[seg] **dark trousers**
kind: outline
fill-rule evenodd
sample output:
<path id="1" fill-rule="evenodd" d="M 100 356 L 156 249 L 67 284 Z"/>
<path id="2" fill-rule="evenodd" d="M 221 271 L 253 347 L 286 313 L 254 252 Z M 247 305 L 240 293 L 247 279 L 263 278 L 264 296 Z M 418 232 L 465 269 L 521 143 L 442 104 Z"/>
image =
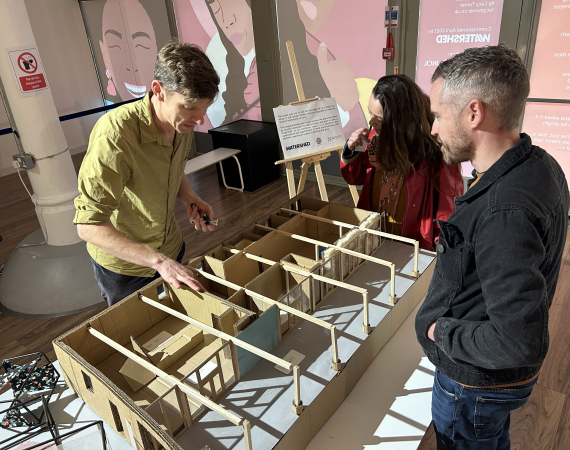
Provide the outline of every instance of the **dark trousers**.
<path id="1" fill-rule="evenodd" d="M 100 288 L 102 297 L 106 300 L 109 306 L 111 306 L 145 286 L 161 276 L 157 271 L 153 277 L 140 277 L 124 275 L 108 270 L 91 259 L 94 270 L 95 278 Z M 183 242 L 181 249 L 176 259 L 180 264 L 185 252 L 185 243 Z"/>
<path id="2" fill-rule="evenodd" d="M 509 432 L 510 418 L 510 412 L 523 406 L 528 400 L 538 377 L 527 384 L 502 388 L 484 388 L 478 389 L 468 388 L 452 380 L 436 369 L 432 398 L 432 417 L 436 435 L 438 450 L 507 450 L 511 449 Z"/>

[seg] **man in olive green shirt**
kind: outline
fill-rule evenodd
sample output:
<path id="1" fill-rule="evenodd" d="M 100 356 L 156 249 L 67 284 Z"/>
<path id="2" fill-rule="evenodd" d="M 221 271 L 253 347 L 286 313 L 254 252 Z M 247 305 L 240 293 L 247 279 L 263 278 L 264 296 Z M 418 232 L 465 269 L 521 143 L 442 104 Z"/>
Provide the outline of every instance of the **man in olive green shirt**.
<path id="1" fill-rule="evenodd" d="M 194 278 L 192 272 L 180 263 L 184 252 L 183 236 L 174 215 L 176 197 L 186 205 L 190 221 L 194 222 L 196 229 L 211 230 L 198 215 L 198 209 L 213 217 L 213 209 L 196 195 L 183 173 L 193 135 L 194 125 L 203 123 L 205 113 L 218 92 L 219 78 L 207 56 L 197 46 L 172 42 L 160 50 L 155 67 L 152 89 L 143 99 L 120 107 L 101 117 L 91 133 L 89 147 L 79 173 L 79 196 L 75 199 L 76 215 L 74 220 L 80 237 L 85 240 L 103 296 L 111 306 L 160 276 L 167 282 L 178 288 L 183 283 L 196 290 L 204 289 Z"/>

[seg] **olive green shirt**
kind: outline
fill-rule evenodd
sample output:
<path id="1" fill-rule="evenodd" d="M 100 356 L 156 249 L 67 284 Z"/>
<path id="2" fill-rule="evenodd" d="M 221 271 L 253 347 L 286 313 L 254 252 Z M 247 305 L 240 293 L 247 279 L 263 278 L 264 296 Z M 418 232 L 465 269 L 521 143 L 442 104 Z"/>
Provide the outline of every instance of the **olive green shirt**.
<path id="1" fill-rule="evenodd" d="M 193 133 L 176 133 L 173 147 L 158 131 L 152 117 L 150 97 L 153 93 L 149 93 L 140 100 L 120 107 L 101 116 L 91 133 L 87 152 L 78 174 L 78 186 L 80 194 L 75 200 L 76 213 L 74 224 L 87 224 L 110 223 L 119 231 L 134 241 L 148 246 L 175 260 L 182 245 L 183 236 L 174 214 L 175 203 L 182 179 Z M 130 263 L 113 256 L 92 244 L 88 243 L 87 248 L 90 255 L 100 265 L 116 273 L 133 276 L 152 276 L 156 273 L 153 269 Z"/>

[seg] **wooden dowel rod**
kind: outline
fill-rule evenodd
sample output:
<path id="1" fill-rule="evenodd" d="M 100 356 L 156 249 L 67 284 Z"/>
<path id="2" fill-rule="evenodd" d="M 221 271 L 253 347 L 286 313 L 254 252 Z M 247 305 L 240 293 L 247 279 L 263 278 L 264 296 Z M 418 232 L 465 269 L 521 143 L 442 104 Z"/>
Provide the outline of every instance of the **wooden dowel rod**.
<path id="1" fill-rule="evenodd" d="M 358 229 L 380 236 L 412 244 L 413 244 L 419 241 L 413 239 L 376 230 L 367 228 L 361 225 L 355 225 L 319 216 L 316 216 L 298 211 L 293 210 L 286 208 L 280 208 L 280 210 L 292 214 L 299 215 L 306 218 L 315 220 L 331 224 L 352 229 Z"/>
<path id="2" fill-rule="evenodd" d="M 363 332 L 367 334 L 370 334 L 371 328 L 370 329 L 369 318 L 369 310 L 368 297 L 368 293 L 364 293 L 363 296 L 363 306 L 364 304 L 363 313 Z"/>
<path id="3" fill-rule="evenodd" d="M 355 292 L 362 293 L 367 292 L 366 289 L 333 279 L 315 274 L 309 271 L 305 272 L 304 270 L 295 268 L 287 265 L 282 265 L 283 269 L 290 272 L 295 273 L 299 275 L 312 277 L 317 280 L 322 281 L 335 286 L 344 288 Z"/>
<path id="4" fill-rule="evenodd" d="M 90 326 L 88 329 L 91 334 L 100 340 L 143 367 L 162 379 L 161 381 L 166 381 L 172 385 L 176 385 L 185 393 L 203 405 L 219 414 L 236 425 L 242 425 L 244 420 L 231 412 L 226 410 L 208 398 L 203 396 L 187 385 L 181 383 L 174 377 L 163 371 L 141 357 L 130 351 Z"/>
<path id="5" fill-rule="evenodd" d="M 393 280 L 391 283 L 391 289 L 390 298 L 393 303 L 395 303 L 396 296 L 395 291 L 395 283 Z M 394 280 L 395 280 L 395 265 L 393 265 L 390 267 L 391 271 L 391 279 Z"/>
<path id="6" fill-rule="evenodd" d="M 302 410 L 301 394 L 300 389 L 300 371 L 298 366 L 293 366 L 294 392 L 294 399 L 293 410 L 296 414 L 300 414 Z"/>
<path id="7" fill-rule="evenodd" d="M 357 286 L 339 281 L 338 281 L 333 278 L 328 278 L 296 267 L 292 267 L 286 263 L 282 263 L 281 266 L 284 270 L 303 276 L 311 277 L 318 281 L 320 281 L 355 292 L 357 292 L 363 296 L 363 300 L 364 320 L 363 329 L 368 335 L 370 332 L 370 326 L 368 322 L 368 290 Z M 243 252 L 246 257 L 250 257 L 254 260 L 258 260 L 257 256 Z M 314 312 L 317 303 L 313 297 L 312 307 Z M 342 257 L 343 253 L 340 253 L 341 257 L 341 272 L 342 270 Z M 242 253 L 238 250 L 235 250 L 235 253 Z M 312 295 L 315 295 L 313 291 Z M 334 355 L 333 360 L 334 362 Z"/>
<path id="8" fill-rule="evenodd" d="M 388 261 L 377 258 L 361 253 L 321 241 L 316 240 L 308 237 L 291 233 L 281 230 L 261 225 L 256 225 L 260 228 L 270 231 L 275 231 L 279 234 L 298 240 L 317 245 L 327 248 L 331 248 L 350 255 L 382 265 L 389 267 L 395 266 L 394 264 Z"/>
<path id="9" fill-rule="evenodd" d="M 269 298 L 248 289 L 243 288 L 219 277 L 190 267 L 191 270 L 195 270 L 207 278 L 237 290 L 243 289 L 246 294 L 254 298 L 256 298 L 264 302 L 275 305 L 279 308 L 296 316 L 315 324 L 332 331 L 334 326 L 320 319 L 318 319 L 308 314 Z M 176 311 L 166 307 L 162 307 L 164 311 L 171 311 L 185 317 L 189 318 Z M 237 341 L 244 342 L 227 334 L 236 345 L 241 346 Z M 328 278 L 322 277 L 329 282 Z M 157 303 L 153 301 L 149 299 L 152 303 Z M 201 326 L 207 326 L 201 323 Z M 215 330 L 217 333 L 222 333 L 216 330 Z M 179 318 L 186 320 L 182 317 Z"/>
<path id="10" fill-rule="evenodd" d="M 411 275 L 417 278 L 419 277 L 419 243 L 417 240 L 414 244 L 414 270 Z"/>
<path id="11" fill-rule="evenodd" d="M 243 253 L 246 257 L 255 261 L 261 262 L 268 265 L 272 266 L 272 265 L 276 264 L 276 262 L 259 256 L 244 252 L 244 251 L 229 248 L 224 246 L 223 250 L 230 252 L 234 254 Z"/>
<path id="12" fill-rule="evenodd" d="M 331 248 L 336 250 L 356 257 L 362 259 L 376 263 L 390 268 L 390 273 L 391 293 L 389 299 L 392 304 L 396 304 L 395 285 L 395 264 L 387 261 L 364 254 L 341 247 L 316 240 L 303 236 L 260 225 L 256 227 L 267 230 L 274 231 L 279 234 L 298 240 L 309 243 L 322 246 L 327 248 Z"/>
<path id="13" fill-rule="evenodd" d="M 239 290 L 243 289 L 246 294 L 250 296 L 258 299 L 267 303 L 276 305 L 277 307 L 308 321 L 328 329 L 332 326 L 328 323 L 284 304 L 242 287 L 209 273 L 189 267 L 192 271 L 193 269 L 205 277 L 235 290 Z"/>
<path id="14" fill-rule="evenodd" d="M 306 99 L 303 88 L 299 70 L 293 45 L 292 41 L 286 41 L 286 47 L 288 54 L 293 75 L 295 85 L 299 101 L 303 101 Z"/>
<path id="15" fill-rule="evenodd" d="M 171 315 L 198 327 L 218 337 L 232 342 L 237 346 L 249 351 L 280 366 L 288 370 L 292 370 L 292 364 L 275 356 L 252 345 L 247 343 L 240 339 L 215 329 L 201 322 L 196 320 L 162 304 L 142 295 L 140 295 L 141 300 L 146 303 Z M 199 376 L 198 372 L 195 373 Z"/>
<path id="16" fill-rule="evenodd" d="M 419 277 L 418 265 L 419 263 L 419 242 L 416 240 L 376 230 L 370 229 L 360 225 L 358 226 L 334 220 L 322 217 L 316 216 L 285 208 L 279 208 L 283 211 L 291 214 L 295 214 L 310 219 L 339 226 L 342 234 L 342 227 L 353 229 L 358 229 L 367 233 L 407 243 L 414 244 L 414 268 L 412 274 L 415 278 Z"/>
<path id="17" fill-rule="evenodd" d="M 333 328 L 331 331 L 332 352 L 333 354 L 333 363 L 336 363 L 340 362 L 338 354 L 338 346 L 336 332 L 336 327 L 333 326 Z"/>
<path id="18" fill-rule="evenodd" d="M 245 449 L 248 450 L 253 450 L 252 444 L 251 433 L 251 426 L 249 421 L 244 419 L 243 423 L 243 427 L 245 444 Z"/>

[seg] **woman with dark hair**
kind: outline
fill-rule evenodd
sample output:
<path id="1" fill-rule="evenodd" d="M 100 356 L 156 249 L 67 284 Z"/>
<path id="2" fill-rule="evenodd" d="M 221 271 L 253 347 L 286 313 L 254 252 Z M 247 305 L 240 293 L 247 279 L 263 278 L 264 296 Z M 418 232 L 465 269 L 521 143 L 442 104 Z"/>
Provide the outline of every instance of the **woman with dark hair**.
<path id="1" fill-rule="evenodd" d="M 406 75 L 389 75 L 379 79 L 373 90 L 369 101 L 370 129 L 360 128 L 353 133 L 346 143 L 341 160 L 341 171 L 345 180 L 350 184 L 363 186 L 358 204 L 359 208 L 383 213 L 387 218 L 385 231 L 418 240 L 422 248 L 433 251 L 439 235 L 439 229 L 434 219 L 446 220 L 455 209 L 454 197 L 463 194 L 463 181 L 459 165 L 449 165 L 445 162 L 437 139 L 430 134 L 434 118 L 430 110 L 429 97 Z M 365 151 L 357 151 L 365 145 Z"/>

